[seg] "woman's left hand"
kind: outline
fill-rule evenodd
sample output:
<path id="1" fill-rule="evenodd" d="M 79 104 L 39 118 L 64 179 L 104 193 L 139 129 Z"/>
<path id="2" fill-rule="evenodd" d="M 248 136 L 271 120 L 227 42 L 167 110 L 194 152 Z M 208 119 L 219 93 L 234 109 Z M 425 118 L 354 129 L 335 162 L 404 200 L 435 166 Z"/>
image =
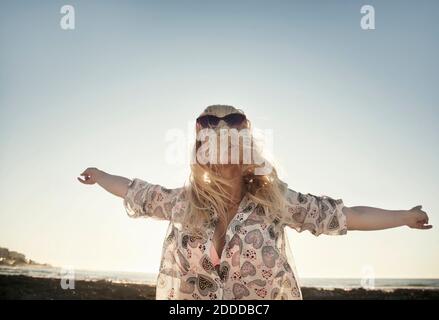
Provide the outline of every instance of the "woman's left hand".
<path id="1" fill-rule="evenodd" d="M 429 218 L 426 212 L 422 210 L 422 206 L 418 205 L 409 210 L 408 211 L 406 217 L 406 225 L 411 228 L 420 229 L 431 229 L 432 227 L 433 226 L 428 224 L 429 220 Z"/>

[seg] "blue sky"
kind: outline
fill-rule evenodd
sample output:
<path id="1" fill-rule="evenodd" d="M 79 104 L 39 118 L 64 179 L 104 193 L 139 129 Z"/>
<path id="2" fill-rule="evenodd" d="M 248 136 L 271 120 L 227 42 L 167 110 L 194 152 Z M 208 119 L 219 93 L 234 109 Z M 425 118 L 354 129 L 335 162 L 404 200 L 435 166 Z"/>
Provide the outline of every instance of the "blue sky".
<path id="1" fill-rule="evenodd" d="M 54 264 L 94 269 L 157 271 L 166 222 L 128 219 L 121 200 L 94 186 L 84 186 L 75 179 L 87 166 L 95 166 L 108 172 L 132 178 L 137 177 L 169 187 L 179 187 L 187 179 L 189 167 L 164 162 L 167 143 L 164 138 L 169 129 L 184 131 L 205 106 L 216 103 L 231 104 L 243 109 L 257 128 L 274 130 L 274 153 L 281 177 L 295 190 L 341 198 L 348 205 L 368 205 L 391 209 L 408 209 L 420 203 L 428 213 L 433 226 L 438 216 L 438 104 L 438 3 L 434 1 L 155 1 L 2 1 L 0 5 L 0 168 L 1 178 L 0 245 L 23 252 L 33 259 Z M 371 232 L 352 232 L 342 237 L 319 236 L 287 231 L 299 275 L 318 277 L 360 277 L 364 266 L 372 266 L 378 277 L 439 277 L 439 233 L 436 226 L 428 232 L 405 228 Z M 360 29 L 360 8 L 364 3 L 375 7 L 376 29 L 367 31 Z M 60 8 L 66 4 L 75 6 L 76 29 L 68 31 L 60 29 Z"/>

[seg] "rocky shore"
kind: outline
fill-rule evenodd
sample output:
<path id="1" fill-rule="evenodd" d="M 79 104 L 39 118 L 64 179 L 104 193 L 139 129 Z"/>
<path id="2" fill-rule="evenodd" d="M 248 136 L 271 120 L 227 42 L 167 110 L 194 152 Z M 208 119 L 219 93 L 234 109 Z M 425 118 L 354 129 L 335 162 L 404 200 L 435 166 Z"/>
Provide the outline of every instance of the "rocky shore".
<path id="1" fill-rule="evenodd" d="M 108 281 L 75 281 L 75 289 L 65 290 L 61 288 L 59 279 L 41 278 L 36 278 L 24 276 L 1 275 L 0 278 L 0 299 L 77 299 L 82 300 L 95 299 L 126 300 L 124 299 L 147 300 L 155 300 L 155 286 L 142 284 L 133 284 L 115 283 Z M 405 289 L 383 290 L 349 289 L 351 290 L 339 289 L 324 289 L 305 287 L 302 289 L 303 299 L 332 299 L 336 300 L 355 299 L 369 299 L 390 300 L 401 299 L 405 300 L 410 299 L 439 299 L 439 290 L 431 289 Z"/>

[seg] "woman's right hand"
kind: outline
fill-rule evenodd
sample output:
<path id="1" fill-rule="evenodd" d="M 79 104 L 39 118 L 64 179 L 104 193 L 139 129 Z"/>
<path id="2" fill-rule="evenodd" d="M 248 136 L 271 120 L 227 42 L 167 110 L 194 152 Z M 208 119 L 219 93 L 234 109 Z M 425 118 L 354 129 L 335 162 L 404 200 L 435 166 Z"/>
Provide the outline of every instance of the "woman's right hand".
<path id="1" fill-rule="evenodd" d="M 92 185 L 96 183 L 109 192 L 117 196 L 124 198 L 127 193 L 129 184 L 132 182 L 130 179 L 120 176 L 110 174 L 98 169 L 93 167 L 89 167 L 83 172 L 79 175 L 86 177 L 83 179 L 77 178 L 82 184 Z"/>
<path id="2" fill-rule="evenodd" d="M 78 178 L 80 177 L 76 178 L 82 183 L 91 185 L 94 184 L 99 181 L 98 180 L 102 173 L 103 172 L 94 167 L 89 167 L 80 174 L 80 176 L 84 176 L 84 179 Z"/>

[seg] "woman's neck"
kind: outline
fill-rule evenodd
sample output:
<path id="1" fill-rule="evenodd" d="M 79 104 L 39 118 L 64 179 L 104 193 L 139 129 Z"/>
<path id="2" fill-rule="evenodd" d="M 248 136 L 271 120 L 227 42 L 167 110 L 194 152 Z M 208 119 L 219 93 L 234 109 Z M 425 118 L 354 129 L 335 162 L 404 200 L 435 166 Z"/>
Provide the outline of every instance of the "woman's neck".
<path id="1" fill-rule="evenodd" d="M 241 168 L 237 166 L 222 166 L 219 171 L 221 177 L 228 180 L 232 184 L 225 189 L 230 196 L 231 205 L 235 204 L 239 204 L 242 199 L 244 193 L 244 189 L 242 175 Z"/>

